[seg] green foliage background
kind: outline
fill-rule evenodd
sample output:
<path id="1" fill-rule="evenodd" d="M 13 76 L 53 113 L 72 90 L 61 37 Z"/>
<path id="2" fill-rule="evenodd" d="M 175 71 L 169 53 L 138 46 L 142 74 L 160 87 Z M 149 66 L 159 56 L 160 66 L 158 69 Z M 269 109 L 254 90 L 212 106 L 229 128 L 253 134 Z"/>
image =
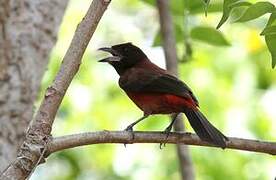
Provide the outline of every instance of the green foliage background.
<path id="1" fill-rule="evenodd" d="M 186 82 L 194 91 L 200 102 L 202 110 L 213 124 L 229 136 L 276 141 L 276 108 L 276 72 L 271 67 L 271 57 L 264 39 L 260 34 L 266 25 L 269 15 L 262 16 L 253 21 L 231 24 L 228 20 L 219 30 L 215 29 L 222 15 L 223 7 L 223 1 L 211 1 L 208 10 L 208 17 L 204 15 L 204 5 L 201 0 L 171 0 L 171 8 L 174 18 L 180 64 L 180 78 Z M 118 77 L 113 69 L 105 64 L 97 63 L 97 60 L 106 55 L 96 51 L 98 48 L 124 42 L 131 42 L 141 47 L 156 64 L 164 67 L 164 56 L 160 46 L 161 40 L 159 30 L 158 15 L 153 0 L 149 1 L 123 0 L 118 1 L 113 0 L 98 27 L 86 52 L 79 72 L 69 89 L 60 109 L 53 128 L 53 135 L 57 136 L 88 131 L 109 130 L 121 130 L 143 114 L 126 96 L 118 87 L 117 83 Z M 78 180 L 149 179 L 163 180 L 172 179 L 181 179 L 174 145 L 168 145 L 160 151 L 158 144 L 138 144 L 128 145 L 126 149 L 121 145 L 102 144 L 76 148 L 60 152 L 52 155 L 48 158 L 47 163 L 38 167 L 31 179 L 48 180 Z M 272 179 L 276 176 L 276 160 L 273 156 L 262 154 L 212 148 L 190 146 L 191 153 L 196 173 L 196 179 L 202 180 L 231 179 L 247 180 Z M 56 73 L 76 27 L 89 6 L 90 1 L 86 0 L 79 1 L 71 0 L 62 24 L 57 45 L 52 52 L 49 67 L 44 77 L 41 95 Z M 137 126 L 138 130 L 163 130 L 169 122 L 169 117 L 159 115 L 150 118 Z M 229 19 L 237 19 L 249 7 L 245 5 L 234 9 Z M 188 130 L 192 131 L 189 125 L 185 120 Z M 250 1 L 251 5 L 257 1 Z"/>

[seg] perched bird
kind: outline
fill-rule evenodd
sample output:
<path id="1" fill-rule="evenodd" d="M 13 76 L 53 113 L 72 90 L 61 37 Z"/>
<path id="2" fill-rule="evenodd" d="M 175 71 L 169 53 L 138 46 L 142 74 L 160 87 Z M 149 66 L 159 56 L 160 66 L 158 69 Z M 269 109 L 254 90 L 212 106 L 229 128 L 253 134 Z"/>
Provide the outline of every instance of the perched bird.
<path id="1" fill-rule="evenodd" d="M 120 77 L 119 80 L 119 85 L 133 102 L 144 112 L 144 116 L 128 126 L 125 130 L 133 132 L 133 126 L 149 116 L 155 114 L 163 114 L 184 113 L 186 116 L 192 127 L 201 140 L 206 141 L 222 148 L 226 148 L 226 141 L 229 139 L 224 135 L 208 121 L 206 117 L 199 111 L 199 103 L 189 87 L 183 82 L 177 78 L 171 75 L 165 70 L 152 63 L 141 49 L 130 43 L 125 43 L 112 46 L 111 48 L 105 47 L 98 49 L 112 54 L 112 56 L 98 61 L 101 62 L 107 62 L 114 67 Z M 168 135 L 176 119 L 175 117 L 165 131 Z"/>

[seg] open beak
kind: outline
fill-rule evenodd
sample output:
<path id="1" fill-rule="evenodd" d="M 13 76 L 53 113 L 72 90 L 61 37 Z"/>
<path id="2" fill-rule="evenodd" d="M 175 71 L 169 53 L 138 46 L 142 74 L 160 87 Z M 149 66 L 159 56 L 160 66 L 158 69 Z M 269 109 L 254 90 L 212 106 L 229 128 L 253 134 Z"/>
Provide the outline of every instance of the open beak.
<path id="1" fill-rule="evenodd" d="M 102 59 L 97 62 L 117 62 L 121 60 L 121 55 L 115 50 L 111 48 L 105 47 L 97 49 L 105 52 L 107 52 L 113 55 L 113 56 Z"/>

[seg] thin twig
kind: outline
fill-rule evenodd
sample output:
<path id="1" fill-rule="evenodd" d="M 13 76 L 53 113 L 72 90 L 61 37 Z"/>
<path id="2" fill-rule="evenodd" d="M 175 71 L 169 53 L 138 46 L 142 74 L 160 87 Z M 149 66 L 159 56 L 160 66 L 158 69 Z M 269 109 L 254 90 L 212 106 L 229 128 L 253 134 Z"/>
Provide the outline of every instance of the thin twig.
<path id="1" fill-rule="evenodd" d="M 178 76 L 178 62 L 176 46 L 176 41 L 174 33 L 174 27 L 171 12 L 170 14 L 169 3 L 171 1 L 163 0 L 157 0 L 157 5 L 159 14 L 160 24 L 161 33 L 163 42 L 163 48 L 165 53 L 166 61 L 166 65 L 168 72 L 177 76 Z M 193 166 L 188 147 L 184 145 L 177 145 L 177 152 L 180 165 L 180 169 L 182 180 L 193 180 L 195 179 L 195 175 Z M 184 125 L 182 116 L 178 116 L 176 121 L 174 124 L 174 128 L 176 131 L 180 131 L 184 132 L 185 131 L 185 127 Z"/>
<path id="2" fill-rule="evenodd" d="M 77 72 L 81 63 L 81 60 L 85 50 L 101 18 L 111 0 L 93 0 L 85 16 L 79 24 L 69 47 L 64 57 L 59 71 L 50 87 L 46 90 L 44 98 L 33 121 L 28 130 L 25 141 L 20 149 L 17 159 L 0 175 L 0 180 L 13 179 L 24 179 L 32 172 L 41 156 L 42 156 L 45 145 L 49 140 L 53 122 L 61 102 L 73 78 Z"/>
<path id="3" fill-rule="evenodd" d="M 162 132 L 143 132 L 135 131 L 135 139 L 132 139 L 132 134 L 128 132 L 124 131 L 111 131 L 103 130 L 105 131 L 91 132 L 83 133 L 58 137 L 54 138 L 53 140 L 48 143 L 47 152 L 48 155 L 55 152 L 74 147 L 93 144 L 114 143 L 128 144 L 137 143 L 162 143 L 181 144 L 201 146 L 216 147 L 209 143 L 203 141 L 199 139 L 197 135 L 191 133 L 175 132 L 171 132 L 167 140 L 166 135 Z M 239 150 L 256 152 L 269 154 L 276 155 L 276 142 L 261 141 L 257 140 L 243 139 L 239 138 L 229 137 L 226 148 Z"/>

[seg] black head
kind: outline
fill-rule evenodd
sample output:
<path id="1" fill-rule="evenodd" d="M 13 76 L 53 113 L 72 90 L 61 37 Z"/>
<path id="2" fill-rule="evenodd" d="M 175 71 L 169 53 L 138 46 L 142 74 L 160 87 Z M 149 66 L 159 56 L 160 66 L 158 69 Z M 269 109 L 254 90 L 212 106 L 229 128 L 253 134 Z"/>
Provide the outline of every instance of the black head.
<path id="1" fill-rule="evenodd" d="M 135 46 L 130 43 L 123 43 L 125 44 L 121 44 L 115 45 L 110 48 L 105 47 L 103 48 L 98 49 L 104 51 L 111 53 L 113 56 L 100 60 L 99 62 L 107 62 L 113 66 L 115 68 L 119 75 L 123 74 L 126 70 L 132 67 L 138 63 L 142 61 L 147 59 L 147 57 L 140 48 L 139 48 Z"/>

